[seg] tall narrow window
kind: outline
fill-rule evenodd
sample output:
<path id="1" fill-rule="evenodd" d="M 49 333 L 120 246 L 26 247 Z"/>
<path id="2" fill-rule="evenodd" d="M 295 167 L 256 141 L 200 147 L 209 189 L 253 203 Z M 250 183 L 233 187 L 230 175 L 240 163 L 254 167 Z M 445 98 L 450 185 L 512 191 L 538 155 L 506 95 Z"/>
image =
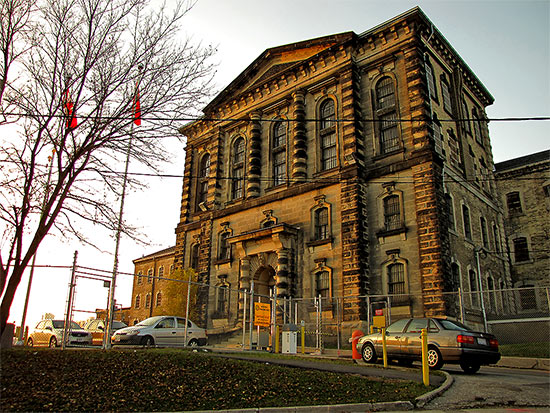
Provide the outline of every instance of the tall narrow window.
<path id="1" fill-rule="evenodd" d="M 463 222 L 464 232 L 464 236 L 468 239 L 472 239 L 471 227 L 470 216 L 469 208 L 465 205 L 463 205 L 462 208 Z"/>
<path id="2" fill-rule="evenodd" d="M 140 303 L 141 297 L 140 295 L 136 295 L 135 300 L 135 309 L 139 309 L 140 307 Z"/>
<path id="3" fill-rule="evenodd" d="M 163 277 L 164 275 L 164 266 L 161 266 L 158 271 L 158 277 Z"/>
<path id="4" fill-rule="evenodd" d="M 529 261 L 530 258 L 527 239 L 524 237 L 518 237 L 513 240 L 514 248 L 514 256 L 515 262 Z"/>
<path id="5" fill-rule="evenodd" d="M 500 253 L 501 251 L 501 247 L 498 229 L 496 225 L 494 223 L 493 225 L 493 234 L 495 249 L 497 253 Z"/>
<path id="6" fill-rule="evenodd" d="M 324 207 L 316 210 L 315 213 L 315 240 L 321 240 L 328 239 L 329 235 L 329 223 L 328 208 Z"/>
<path id="7" fill-rule="evenodd" d="M 489 248 L 488 237 L 486 220 L 484 217 L 480 217 L 480 224 L 482 243 L 483 247 L 488 248 Z"/>
<path id="8" fill-rule="evenodd" d="M 476 273 L 474 270 L 470 270 L 469 273 L 469 281 L 471 296 L 471 303 L 473 306 L 477 306 L 479 302 L 479 299 L 477 291 L 478 291 L 478 282 Z"/>
<path id="9" fill-rule="evenodd" d="M 335 111 L 334 101 L 331 99 L 327 99 L 320 105 L 320 121 L 319 125 L 320 131 L 320 146 L 321 170 L 326 170 L 331 169 L 337 166 L 336 140 Z"/>
<path id="10" fill-rule="evenodd" d="M 321 271 L 316 273 L 316 296 L 320 296 L 323 298 L 330 298 L 330 275 L 328 271 Z"/>
<path id="11" fill-rule="evenodd" d="M 197 272 L 198 272 L 199 268 L 199 243 L 194 243 L 191 248 L 190 261 L 190 267 Z"/>
<path id="12" fill-rule="evenodd" d="M 198 186 L 197 201 L 197 205 L 206 202 L 208 193 L 208 178 L 210 174 L 210 154 L 205 154 L 201 159 L 199 167 Z"/>
<path id="13" fill-rule="evenodd" d="M 451 266 L 451 276 L 450 285 L 451 291 L 458 291 L 458 290 L 460 286 L 460 269 L 458 264 L 456 263 L 452 263 Z"/>
<path id="14" fill-rule="evenodd" d="M 437 93 L 433 67 L 431 65 L 428 61 L 425 65 L 427 81 L 430 97 L 436 100 L 437 100 Z"/>
<path id="15" fill-rule="evenodd" d="M 496 310 L 496 295 L 494 281 L 492 277 L 488 277 L 487 281 L 487 285 L 489 300 L 489 307 L 490 311 L 495 312 Z"/>
<path id="16" fill-rule="evenodd" d="M 149 269 L 147 273 L 147 281 L 148 283 L 152 283 L 153 279 L 153 269 Z"/>
<path id="17" fill-rule="evenodd" d="M 231 258 L 231 251 L 230 246 L 227 240 L 228 236 L 229 238 L 230 233 L 226 232 L 224 232 L 220 234 L 219 241 L 219 253 L 218 258 L 221 260 L 226 260 Z"/>
<path id="18" fill-rule="evenodd" d="M 376 84 L 376 106 L 379 122 L 380 153 L 383 154 L 399 149 L 398 129 L 396 103 L 394 81 L 389 77 L 384 77 Z"/>
<path id="19" fill-rule="evenodd" d="M 443 107 L 446 112 L 452 115 L 452 110 L 451 97 L 449 84 L 444 76 L 441 76 L 441 82 L 440 82 L 443 101 Z"/>
<path id="20" fill-rule="evenodd" d="M 137 274 L 137 283 L 138 285 L 142 284 L 143 280 L 142 272 L 140 270 Z"/>
<path id="21" fill-rule="evenodd" d="M 157 291 L 156 298 L 156 305 L 155 303 L 156 307 L 157 307 L 161 306 L 162 300 L 162 295 L 160 291 L 158 293 Z"/>
<path id="22" fill-rule="evenodd" d="M 509 214 L 518 214 L 522 213 L 522 207 L 519 192 L 511 192 L 506 194 L 507 209 L 508 209 Z"/>
<path id="23" fill-rule="evenodd" d="M 450 229 L 454 230 L 456 229 L 455 225 L 454 210 L 453 200 L 451 196 L 447 193 L 445 195 L 446 205 L 447 215 L 449 219 L 449 223 Z"/>
<path id="24" fill-rule="evenodd" d="M 273 125 L 272 147 L 273 159 L 273 185 L 276 186 L 283 183 L 286 176 L 286 123 L 279 121 Z"/>
<path id="25" fill-rule="evenodd" d="M 483 140 L 482 141 L 481 126 L 481 121 L 478 113 L 475 107 L 472 111 L 472 119 L 474 131 L 474 137 L 476 141 L 480 144 L 482 144 Z"/>
<path id="26" fill-rule="evenodd" d="M 146 293 L 145 308 L 150 308 L 151 302 L 151 295 L 149 292 L 147 295 Z"/>
<path id="27" fill-rule="evenodd" d="M 464 129 L 466 132 L 471 134 L 471 126 L 469 118 L 469 111 L 466 103 L 463 99 L 462 102 L 462 106 L 463 118 L 462 122 Z"/>
<path id="28" fill-rule="evenodd" d="M 244 194 L 243 189 L 244 169 L 245 147 L 245 142 L 243 138 L 239 138 L 233 143 L 232 166 L 232 175 L 231 198 L 236 199 L 242 198 Z"/>
<path id="29" fill-rule="evenodd" d="M 404 265 L 399 263 L 389 265 L 387 268 L 388 286 L 388 294 L 405 294 L 405 280 Z"/>
<path id="30" fill-rule="evenodd" d="M 387 231 L 395 229 L 401 228 L 400 200 L 398 195 L 392 195 L 384 198 L 383 202 L 384 208 L 384 226 Z"/>
<path id="31" fill-rule="evenodd" d="M 216 311 L 221 315 L 227 312 L 228 291 L 227 286 L 223 285 L 217 289 L 217 295 L 218 293 L 217 300 L 217 306 Z"/>

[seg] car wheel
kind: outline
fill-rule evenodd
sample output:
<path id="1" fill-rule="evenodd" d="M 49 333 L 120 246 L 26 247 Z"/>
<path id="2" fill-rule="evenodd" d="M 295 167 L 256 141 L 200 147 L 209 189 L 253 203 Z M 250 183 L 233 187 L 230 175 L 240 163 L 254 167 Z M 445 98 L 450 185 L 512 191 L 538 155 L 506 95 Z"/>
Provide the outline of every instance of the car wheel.
<path id="1" fill-rule="evenodd" d="M 154 341 L 153 337 L 149 336 L 145 336 L 141 341 L 143 346 L 147 348 L 154 347 L 155 344 Z"/>
<path id="2" fill-rule="evenodd" d="M 193 340 L 190 340 L 188 345 L 191 347 L 197 347 L 198 345 L 198 341 L 195 339 L 191 339 Z"/>
<path id="3" fill-rule="evenodd" d="M 51 337 L 49 342 L 49 346 L 50 348 L 54 348 L 57 347 L 57 341 L 56 337 Z"/>
<path id="4" fill-rule="evenodd" d="M 443 365 L 443 360 L 440 351 L 435 347 L 432 346 L 428 348 L 428 356 L 427 354 L 428 361 L 428 365 L 430 369 L 436 370 L 440 369 Z"/>
<path id="5" fill-rule="evenodd" d="M 372 344 L 368 343 L 363 346 L 362 351 L 362 359 L 367 363 L 375 363 L 377 359 L 377 356 L 374 348 Z"/>
<path id="6" fill-rule="evenodd" d="M 27 341 L 27 346 L 32 347 L 34 346 L 33 339 L 31 338 L 30 337 Z"/>
<path id="7" fill-rule="evenodd" d="M 462 362 L 461 361 L 460 366 L 466 374 L 473 374 L 480 370 L 480 365 L 475 363 L 470 363 Z"/>

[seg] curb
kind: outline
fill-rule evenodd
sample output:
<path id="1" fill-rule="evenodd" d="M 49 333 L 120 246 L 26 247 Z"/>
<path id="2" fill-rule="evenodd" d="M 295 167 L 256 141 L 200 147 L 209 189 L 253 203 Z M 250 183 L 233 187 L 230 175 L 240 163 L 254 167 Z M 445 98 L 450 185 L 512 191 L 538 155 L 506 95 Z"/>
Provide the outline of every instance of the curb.
<path id="1" fill-rule="evenodd" d="M 425 406 L 429 402 L 444 392 L 449 388 L 450 388 L 454 381 L 453 377 L 448 373 L 444 371 L 439 371 L 446 376 L 446 378 L 442 385 L 436 389 L 432 391 L 420 396 L 415 399 L 415 403 L 416 407 L 421 408 Z"/>

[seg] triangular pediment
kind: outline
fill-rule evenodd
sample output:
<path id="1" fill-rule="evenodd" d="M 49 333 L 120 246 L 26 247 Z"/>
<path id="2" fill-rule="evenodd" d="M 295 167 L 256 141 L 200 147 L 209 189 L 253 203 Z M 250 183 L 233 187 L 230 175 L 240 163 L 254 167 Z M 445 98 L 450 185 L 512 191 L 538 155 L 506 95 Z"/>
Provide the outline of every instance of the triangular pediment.
<path id="1" fill-rule="evenodd" d="M 207 112 L 227 99 L 233 98 L 249 90 L 253 90 L 262 85 L 271 78 L 274 78 L 286 71 L 291 67 L 306 61 L 313 56 L 318 54 L 334 46 L 350 39 L 355 35 L 351 32 L 328 36 L 271 48 L 265 51 L 255 60 L 216 97 L 210 103 L 203 111 Z"/>

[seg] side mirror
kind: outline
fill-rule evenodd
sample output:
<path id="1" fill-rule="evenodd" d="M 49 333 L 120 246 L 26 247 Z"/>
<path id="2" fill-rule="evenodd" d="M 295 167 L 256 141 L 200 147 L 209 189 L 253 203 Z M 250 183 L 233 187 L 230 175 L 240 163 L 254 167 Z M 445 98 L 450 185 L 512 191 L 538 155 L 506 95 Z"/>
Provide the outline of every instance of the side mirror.
<path id="1" fill-rule="evenodd" d="M 52 327 L 50 326 L 48 326 L 44 329 L 51 331 L 53 331 Z"/>
<path id="2" fill-rule="evenodd" d="M 98 330 L 104 331 L 104 327 L 100 325 L 98 326 Z"/>

